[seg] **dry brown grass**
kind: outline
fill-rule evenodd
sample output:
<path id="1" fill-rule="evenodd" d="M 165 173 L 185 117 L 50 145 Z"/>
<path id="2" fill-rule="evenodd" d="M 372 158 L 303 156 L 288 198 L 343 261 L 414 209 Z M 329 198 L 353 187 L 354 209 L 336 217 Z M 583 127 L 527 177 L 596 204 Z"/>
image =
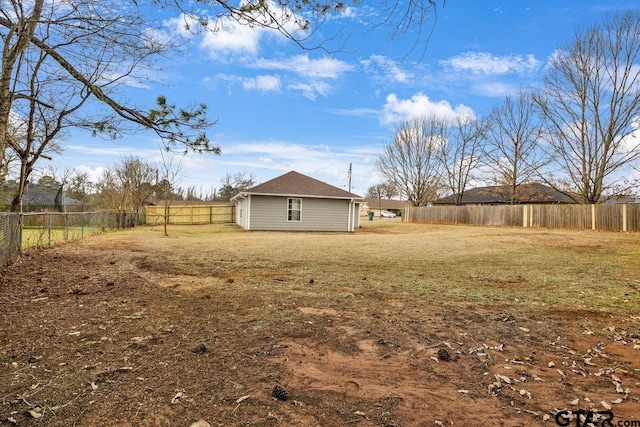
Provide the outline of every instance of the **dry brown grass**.
<path id="1" fill-rule="evenodd" d="M 521 305 L 540 304 L 634 313 L 640 311 L 640 242 L 637 234 L 567 231 L 515 228 L 495 228 L 409 224 L 392 221 L 365 222 L 355 234 L 322 233 L 245 232 L 230 225 L 172 227 L 169 239 L 162 237 L 161 233 L 144 228 L 114 235 L 114 240 L 127 234 L 142 251 L 160 253 L 163 266 L 154 266 L 169 273 L 202 276 L 242 276 L 246 280 L 258 280 L 267 275 L 294 277 L 301 284 L 312 279 L 316 282 L 335 287 L 336 292 L 347 290 L 355 295 L 360 288 L 390 290 L 421 298 L 437 298 L 443 304 L 458 304 L 470 301 L 493 304 Z"/>

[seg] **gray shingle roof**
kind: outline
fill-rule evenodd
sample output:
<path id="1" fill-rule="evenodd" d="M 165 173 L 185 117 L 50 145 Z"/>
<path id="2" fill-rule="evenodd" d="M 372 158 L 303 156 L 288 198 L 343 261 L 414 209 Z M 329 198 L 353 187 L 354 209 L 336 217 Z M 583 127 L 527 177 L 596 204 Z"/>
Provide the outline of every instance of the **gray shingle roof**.
<path id="1" fill-rule="evenodd" d="M 352 198 L 361 199 L 362 197 L 339 188 L 299 173 L 292 171 L 285 174 L 248 189 L 242 193 L 254 194 L 304 196 L 352 199 Z"/>
<path id="2" fill-rule="evenodd" d="M 538 183 L 531 183 L 529 184 L 523 184 L 518 187 L 518 193 L 516 203 L 576 203 L 572 198 L 545 185 Z M 481 187 L 465 190 L 462 200 L 462 204 L 502 204 L 510 202 L 510 187 L 506 185 L 501 186 L 493 186 Z M 434 202 L 434 204 L 455 204 L 455 196 L 447 196 Z"/>

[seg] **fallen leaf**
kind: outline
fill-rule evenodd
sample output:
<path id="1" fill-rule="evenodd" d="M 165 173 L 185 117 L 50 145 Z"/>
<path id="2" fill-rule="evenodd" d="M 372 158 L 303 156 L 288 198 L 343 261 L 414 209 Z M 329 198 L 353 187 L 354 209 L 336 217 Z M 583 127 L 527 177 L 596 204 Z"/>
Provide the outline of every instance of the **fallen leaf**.
<path id="1" fill-rule="evenodd" d="M 576 399 L 570 402 L 570 404 L 574 406 L 578 405 L 579 401 L 579 398 L 576 398 Z"/>
<path id="2" fill-rule="evenodd" d="M 185 397 L 185 393 L 183 391 L 179 391 L 173 398 L 172 397 L 171 404 L 174 404 L 178 402 L 181 398 Z"/>
<path id="3" fill-rule="evenodd" d="M 236 400 L 236 403 L 240 403 L 246 400 L 250 397 L 250 395 L 246 395 L 241 397 Z"/>
<path id="4" fill-rule="evenodd" d="M 28 413 L 35 419 L 40 419 L 43 415 L 42 413 L 36 410 L 28 410 Z"/>
<path id="5" fill-rule="evenodd" d="M 495 374 L 495 377 L 500 380 L 508 384 L 511 384 L 512 381 L 511 380 L 509 377 L 499 374 Z"/>

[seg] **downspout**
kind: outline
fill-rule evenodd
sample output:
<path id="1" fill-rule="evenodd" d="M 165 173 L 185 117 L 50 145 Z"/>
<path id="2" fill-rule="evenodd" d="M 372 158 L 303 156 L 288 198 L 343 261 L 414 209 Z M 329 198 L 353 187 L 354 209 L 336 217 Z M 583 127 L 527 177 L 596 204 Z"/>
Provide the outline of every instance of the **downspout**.
<path id="1" fill-rule="evenodd" d="M 251 226 L 251 196 L 250 194 L 246 196 L 247 204 L 246 208 L 247 216 L 247 226 L 246 230 L 249 231 Z"/>
<path id="2" fill-rule="evenodd" d="M 350 199 L 348 211 L 348 232 L 352 232 L 354 231 L 353 226 L 353 212 L 354 208 L 353 207 L 354 199 Z"/>

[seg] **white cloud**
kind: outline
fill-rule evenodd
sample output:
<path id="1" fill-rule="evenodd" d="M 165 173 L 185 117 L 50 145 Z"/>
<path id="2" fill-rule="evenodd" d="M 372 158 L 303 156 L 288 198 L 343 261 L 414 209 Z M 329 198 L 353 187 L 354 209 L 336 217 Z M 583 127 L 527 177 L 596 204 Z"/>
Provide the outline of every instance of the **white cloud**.
<path id="1" fill-rule="evenodd" d="M 178 17 L 169 19 L 163 21 L 164 26 L 168 28 L 172 33 L 180 37 L 189 38 L 203 29 L 201 27 L 197 20 L 189 16 L 181 13 Z M 163 36 L 161 39 L 165 37 Z"/>
<path id="2" fill-rule="evenodd" d="M 490 53 L 482 52 L 468 52 L 453 57 L 446 60 L 440 61 L 441 65 L 456 72 L 470 72 L 475 74 L 494 75 L 501 75 L 514 73 L 519 74 L 534 72 L 540 67 L 541 63 L 531 54 L 525 56 L 519 55 L 515 55 L 495 56 Z"/>
<path id="3" fill-rule="evenodd" d="M 355 68 L 350 64 L 333 58 L 327 57 L 319 59 L 312 59 L 307 55 L 300 54 L 283 59 L 276 60 L 262 58 L 252 62 L 249 66 L 260 69 L 279 70 L 293 72 L 304 77 L 330 79 L 336 79 L 340 77 L 345 73 L 353 70 Z"/>
<path id="4" fill-rule="evenodd" d="M 276 92 L 280 91 L 281 85 L 281 81 L 278 76 L 266 75 L 260 75 L 253 78 L 243 79 L 242 83 L 244 88 L 247 90 L 252 90 L 254 89 L 263 92 Z"/>
<path id="5" fill-rule="evenodd" d="M 201 37 L 200 47 L 207 52 L 211 59 L 219 59 L 227 55 L 249 55 L 254 56 L 259 52 L 260 40 L 267 30 L 241 23 L 229 17 L 224 17 L 210 20 L 205 29 L 199 21 L 185 14 L 164 21 L 164 25 L 176 36 L 186 39 Z"/>
<path id="6" fill-rule="evenodd" d="M 374 74 L 378 79 L 388 81 L 400 83 L 405 83 L 411 79 L 413 75 L 401 69 L 397 62 L 394 61 L 387 57 L 380 55 L 373 55 L 368 59 L 362 60 L 361 63 L 367 72 Z"/>
<path id="7" fill-rule="evenodd" d="M 331 92 L 331 87 L 327 82 L 319 81 L 313 81 L 306 83 L 299 83 L 288 85 L 287 88 L 291 90 L 301 92 L 304 97 L 315 101 L 318 95 L 322 96 L 326 96 Z"/>
<path id="8" fill-rule="evenodd" d="M 230 74 L 218 73 L 215 77 L 215 79 L 209 78 L 204 79 L 206 84 L 215 84 L 215 81 L 223 81 L 231 83 L 240 83 L 246 91 L 255 90 L 265 93 L 270 92 L 277 92 L 281 90 L 282 83 L 280 77 L 276 75 L 259 75 L 255 77 L 244 77 Z"/>
<path id="9" fill-rule="evenodd" d="M 206 50 L 211 58 L 215 59 L 227 54 L 243 54 L 256 55 L 259 50 L 259 43 L 264 30 L 239 23 L 231 19 L 220 19 L 209 31 L 205 31 L 201 43 L 201 47 Z"/>
<path id="10" fill-rule="evenodd" d="M 297 55 L 283 59 L 260 59 L 244 65 L 253 68 L 263 70 L 276 70 L 285 73 L 287 82 L 286 89 L 295 92 L 299 92 L 305 97 L 314 101 L 318 96 L 328 96 L 332 90 L 332 86 L 327 80 L 337 80 L 345 73 L 353 70 L 353 66 L 345 62 L 330 58 L 312 59 L 305 55 Z M 264 75 L 248 78 L 221 73 L 216 75 L 216 81 L 237 82 L 241 83 L 245 90 L 259 90 L 263 92 L 275 92 L 281 90 L 284 78 L 280 76 Z"/>
<path id="11" fill-rule="evenodd" d="M 386 125 L 397 125 L 420 116 L 433 116 L 443 119 L 453 119 L 457 116 L 463 115 L 474 117 L 476 116 L 471 108 L 461 104 L 454 108 L 448 101 L 444 100 L 436 102 L 431 101 L 428 96 L 421 93 L 416 93 L 409 99 L 401 100 L 393 93 L 387 96 L 380 122 Z"/>
<path id="12" fill-rule="evenodd" d="M 620 139 L 620 145 L 624 151 L 628 152 L 633 151 L 637 151 L 640 147 L 640 116 L 636 116 L 630 126 L 631 130 L 625 136 Z"/>
<path id="13" fill-rule="evenodd" d="M 80 165 L 72 169 L 79 174 L 87 174 L 89 181 L 95 183 L 99 181 L 102 176 L 108 169 L 103 166 L 99 166 L 95 168 L 90 168 L 92 167 L 84 165 Z"/>
<path id="14" fill-rule="evenodd" d="M 472 87 L 473 92 L 477 94 L 482 96 L 493 97 L 498 97 L 502 98 L 515 93 L 522 87 L 518 82 L 514 83 L 506 82 L 484 81 L 475 83 Z"/>

